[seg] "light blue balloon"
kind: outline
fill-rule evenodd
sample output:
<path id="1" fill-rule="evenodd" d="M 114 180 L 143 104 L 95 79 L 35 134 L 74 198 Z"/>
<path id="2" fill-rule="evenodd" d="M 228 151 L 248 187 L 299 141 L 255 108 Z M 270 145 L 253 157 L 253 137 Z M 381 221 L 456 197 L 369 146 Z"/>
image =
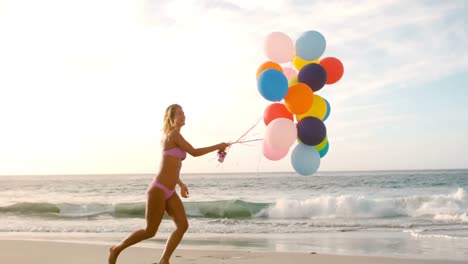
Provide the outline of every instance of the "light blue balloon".
<path id="1" fill-rule="evenodd" d="M 295 45 L 296 51 L 296 56 L 304 60 L 314 60 L 322 56 L 325 50 L 326 46 L 326 41 L 323 35 L 317 31 L 307 31 L 302 34 L 296 41 Z"/>
<path id="2" fill-rule="evenodd" d="M 267 69 L 261 73 L 258 79 L 257 86 L 260 93 L 265 99 L 273 102 L 277 101 L 281 101 L 286 95 L 288 90 L 288 81 L 285 75 L 281 71 L 274 69 Z"/>
<path id="3" fill-rule="evenodd" d="M 322 121 L 324 122 L 329 116 L 331 111 L 331 107 L 328 101 L 324 98 L 325 104 L 326 102 L 327 111 Z"/>
<path id="4" fill-rule="evenodd" d="M 293 167 L 296 172 L 303 176 L 308 176 L 314 174 L 318 169 L 320 165 L 320 155 L 318 151 L 313 146 L 309 146 L 302 143 L 299 143 L 294 149 L 291 155 L 291 163 Z"/>
<path id="5" fill-rule="evenodd" d="M 322 158 L 328 153 L 329 147 L 329 143 L 328 140 L 325 146 L 322 150 L 319 151 L 320 158 Z"/>

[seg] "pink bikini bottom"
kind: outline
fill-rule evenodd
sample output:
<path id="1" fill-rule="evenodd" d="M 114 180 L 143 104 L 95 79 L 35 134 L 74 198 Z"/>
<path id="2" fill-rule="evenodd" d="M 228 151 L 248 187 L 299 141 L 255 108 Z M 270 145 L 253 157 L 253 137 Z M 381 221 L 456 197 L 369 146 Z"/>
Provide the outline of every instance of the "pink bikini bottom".
<path id="1" fill-rule="evenodd" d="M 167 187 L 160 183 L 154 180 L 150 183 L 149 188 L 150 189 L 155 187 L 161 189 L 165 194 L 165 200 L 168 200 L 175 192 L 175 190 L 169 190 Z"/>

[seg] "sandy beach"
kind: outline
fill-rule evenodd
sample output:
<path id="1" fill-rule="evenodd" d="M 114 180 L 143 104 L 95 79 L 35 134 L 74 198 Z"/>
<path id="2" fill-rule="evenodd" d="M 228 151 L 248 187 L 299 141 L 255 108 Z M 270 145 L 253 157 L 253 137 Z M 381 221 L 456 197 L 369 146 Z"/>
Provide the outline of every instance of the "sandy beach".
<path id="1" fill-rule="evenodd" d="M 424 260 L 391 258 L 356 256 L 339 256 L 303 253 L 264 252 L 242 251 L 206 250 L 177 249 L 173 257 L 171 263 L 178 264 L 190 264 L 194 263 L 217 264 L 221 263 L 226 264 L 238 264 L 242 263 L 263 264 L 278 264 L 288 263 L 292 260 L 296 263 L 316 263 L 339 264 L 343 263 L 358 264 L 368 264 L 375 263 L 388 264 L 392 263 L 403 264 L 460 264 L 464 262 L 460 261 L 434 260 Z M 70 264 L 98 264 L 107 263 L 107 259 L 108 245 L 80 244 L 76 243 L 35 241 L 11 240 L 0 240 L 0 246 L 1 250 L 0 259 L 0 263 L 9 264 L 23 264 L 36 263 L 59 264 L 67 263 Z M 131 247 L 122 254 L 118 262 L 119 264 L 154 263 L 161 254 L 162 248 L 153 248 Z"/>

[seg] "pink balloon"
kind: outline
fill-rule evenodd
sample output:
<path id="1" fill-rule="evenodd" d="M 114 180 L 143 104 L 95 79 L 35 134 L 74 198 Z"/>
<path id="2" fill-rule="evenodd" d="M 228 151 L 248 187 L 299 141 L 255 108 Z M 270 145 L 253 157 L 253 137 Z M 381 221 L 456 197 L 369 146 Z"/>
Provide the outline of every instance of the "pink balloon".
<path id="1" fill-rule="evenodd" d="M 264 51 L 267 58 L 272 61 L 278 63 L 283 63 L 291 61 L 294 55 L 295 47 L 293 42 L 288 35 L 281 32 L 272 32 L 265 38 L 264 47 Z"/>
<path id="2" fill-rule="evenodd" d="M 263 143 L 263 153 L 266 158 L 270 160 L 275 161 L 279 160 L 285 157 L 287 154 L 289 150 L 289 148 L 287 148 L 283 150 L 276 150 L 267 144 L 265 140 Z"/>
<path id="3" fill-rule="evenodd" d="M 280 150 L 289 149 L 290 147 L 295 141 L 297 137 L 297 130 L 296 126 L 293 121 L 287 118 L 277 118 L 270 122 L 267 127 L 266 130 L 264 141 L 275 150 Z"/>
<path id="4" fill-rule="evenodd" d="M 289 81 L 293 78 L 297 76 L 298 75 L 297 71 L 292 68 L 288 67 L 284 67 L 286 68 L 283 68 L 283 73 L 284 73 L 288 80 Z"/>

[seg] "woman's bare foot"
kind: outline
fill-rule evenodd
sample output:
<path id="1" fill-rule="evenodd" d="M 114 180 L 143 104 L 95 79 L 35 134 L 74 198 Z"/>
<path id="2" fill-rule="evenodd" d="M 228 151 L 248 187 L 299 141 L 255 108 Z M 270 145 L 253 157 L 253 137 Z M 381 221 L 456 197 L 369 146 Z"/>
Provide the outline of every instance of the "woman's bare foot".
<path id="1" fill-rule="evenodd" d="M 118 256 L 120 252 L 117 251 L 116 246 L 114 246 L 110 248 L 109 251 L 108 264 L 115 264 Z"/>

